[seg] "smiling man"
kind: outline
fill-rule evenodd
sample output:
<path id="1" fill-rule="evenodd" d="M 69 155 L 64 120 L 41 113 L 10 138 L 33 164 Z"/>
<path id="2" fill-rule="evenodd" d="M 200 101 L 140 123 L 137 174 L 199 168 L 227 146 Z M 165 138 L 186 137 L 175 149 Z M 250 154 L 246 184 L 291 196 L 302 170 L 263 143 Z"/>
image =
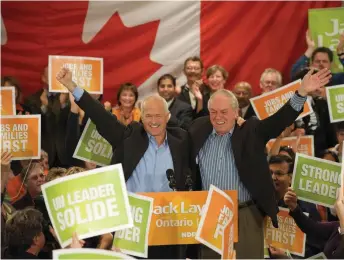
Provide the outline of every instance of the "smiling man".
<path id="1" fill-rule="evenodd" d="M 161 97 L 165 99 L 168 105 L 168 108 L 171 114 L 171 117 L 169 121 L 169 125 L 174 126 L 178 126 L 186 130 L 191 123 L 193 119 L 193 111 L 191 106 L 187 103 L 175 98 L 176 79 L 170 74 L 164 74 L 159 78 L 157 82 L 158 88 L 158 92 Z"/>
<path id="2" fill-rule="evenodd" d="M 134 121 L 127 126 L 122 125 L 115 116 L 105 110 L 101 103 L 91 97 L 87 92 L 77 86 L 72 80 L 72 73 L 67 69 L 63 68 L 56 77 L 71 92 L 75 98 L 76 102 L 85 112 L 95 124 L 99 133 L 112 145 L 113 155 L 111 163 L 116 164 L 121 163 L 123 168 L 128 191 L 133 192 L 163 192 L 172 191 L 169 185 L 166 173 L 168 169 L 174 170 L 177 190 L 185 190 L 185 174 L 189 167 L 189 149 L 187 132 L 177 127 L 167 128 L 167 124 L 170 118 L 170 114 L 166 100 L 158 95 L 148 97 L 143 100 L 141 108 L 141 116 L 142 124 Z M 148 258 L 183 258 L 175 247 L 167 246 L 162 247 L 149 247 Z"/>
<path id="3" fill-rule="evenodd" d="M 262 259 L 264 254 L 263 218 L 266 214 L 271 217 L 274 226 L 278 226 L 277 217 L 278 208 L 275 197 L 275 192 L 265 153 L 265 145 L 270 139 L 275 138 L 288 126 L 292 124 L 302 111 L 304 103 L 307 99 L 308 94 L 326 84 L 331 77 L 328 70 L 325 69 L 311 76 L 312 71 L 305 76 L 299 89 L 279 111 L 265 120 L 259 120 L 255 117 L 251 117 L 240 127 L 235 123 L 238 117 L 239 105 L 235 95 L 230 91 L 223 89 L 216 91 L 210 98 L 208 104 L 210 116 L 197 118 L 189 129 L 191 140 L 191 165 L 196 177 L 197 189 L 208 190 L 210 185 L 212 184 L 223 190 L 237 190 L 239 205 L 239 241 L 236 245 L 237 258 L 243 258 L 247 259 L 258 258 Z M 221 256 L 212 254 L 203 247 L 201 258 L 218 258 Z"/>

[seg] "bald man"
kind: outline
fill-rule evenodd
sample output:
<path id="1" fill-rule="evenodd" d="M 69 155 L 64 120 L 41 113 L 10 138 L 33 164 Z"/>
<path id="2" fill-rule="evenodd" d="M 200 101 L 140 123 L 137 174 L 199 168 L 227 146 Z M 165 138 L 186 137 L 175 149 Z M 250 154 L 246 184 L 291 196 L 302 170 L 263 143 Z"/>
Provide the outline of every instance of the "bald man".
<path id="1" fill-rule="evenodd" d="M 248 82 L 242 81 L 243 82 L 239 82 L 234 86 L 233 91 L 233 93 L 236 97 L 238 101 L 239 107 L 239 115 L 246 120 L 253 116 L 255 116 L 255 113 L 251 105 L 249 100 L 253 97 L 252 88 L 252 87 Z"/>
<path id="2" fill-rule="evenodd" d="M 77 86 L 72 80 L 72 73 L 67 69 L 62 69 L 56 78 L 72 93 L 75 98 L 76 102 L 85 112 L 95 124 L 99 133 L 112 145 L 113 151 L 112 164 L 116 164 L 121 163 L 123 168 L 126 182 L 127 190 L 131 192 L 167 192 L 172 190 L 169 186 L 169 181 L 165 172 L 169 169 L 174 170 L 177 190 L 185 190 L 185 176 L 189 167 L 189 149 L 187 132 L 178 127 L 167 128 L 167 123 L 170 118 L 170 114 L 166 100 L 158 95 L 149 97 L 143 100 L 141 107 L 141 116 L 142 124 L 138 122 L 133 122 L 127 126 L 121 124 L 115 116 L 105 110 L 101 103 L 94 99 L 85 91 Z M 175 258 L 184 258 L 175 247 L 167 246 L 149 248 L 148 258 L 168 259 Z"/>

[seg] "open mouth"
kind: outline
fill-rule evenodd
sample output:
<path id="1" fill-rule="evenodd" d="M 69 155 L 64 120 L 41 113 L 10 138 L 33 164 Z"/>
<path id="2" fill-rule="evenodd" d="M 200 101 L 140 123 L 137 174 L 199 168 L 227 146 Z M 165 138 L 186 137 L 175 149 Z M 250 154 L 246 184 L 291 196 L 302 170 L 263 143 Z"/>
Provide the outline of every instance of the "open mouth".
<path id="1" fill-rule="evenodd" d="M 217 121 L 216 124 L 218 125 L 222 125 L 226 123 L 223 121 Z"/>
<path id="2" fill-rule="evenodd" d="M 151 124 L 150 127 L 153 128 L 157 128 L 161 125 L 157 124 L 159 125 L 154 124 Z"/>

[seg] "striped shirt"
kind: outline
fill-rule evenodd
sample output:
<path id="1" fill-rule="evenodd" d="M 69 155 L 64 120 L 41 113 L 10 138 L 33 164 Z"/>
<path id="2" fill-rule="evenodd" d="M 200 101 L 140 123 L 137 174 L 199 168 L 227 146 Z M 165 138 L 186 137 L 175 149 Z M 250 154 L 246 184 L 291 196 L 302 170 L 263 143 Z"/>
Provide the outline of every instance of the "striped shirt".
<path id="1" fill-rule="evenodd" d="M 210 183 L 223 190 L 238 190 L 238 198 L 239 202 L 244 202 L 251 199 L 251 195 L 240 180 L 237 167 L 236 168 L 231 142 L 231 138 L 234 128 L 228 133 L 224 135 L 218 135 L 214 129 L 199 152 L 198 157 L 198 164 L 199 164 L 203 190 L 209 190 Z M 300 111 L 302 108 L 307 98 L 294 94 L 290 100 L 290 104 L 295 111 Z"/>
<path id="2" fill-rule="evenodd" d="M 238 190 L 238 198 L 239 202 L 244 202 L 250 200 L 251 196 L 240 180 L 239 177 L 237 168 L 235 164 L 234 155 L 231 146 L 231 141 L 232 131 L 224 135 L 218 135 L 213 129 L 213 131 L 206 141 L 199 153 L 199 164 L 202 182 L 202 190 L 209 190 L 210 184 L 212 184 L 222 190 Z"/>

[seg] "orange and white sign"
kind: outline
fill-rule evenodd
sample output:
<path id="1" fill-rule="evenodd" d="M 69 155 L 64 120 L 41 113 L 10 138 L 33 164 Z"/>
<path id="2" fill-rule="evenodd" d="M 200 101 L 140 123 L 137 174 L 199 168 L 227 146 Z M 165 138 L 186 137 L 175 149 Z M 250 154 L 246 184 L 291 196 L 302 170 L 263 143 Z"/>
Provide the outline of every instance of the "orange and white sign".
<path id="1" fill-rule="evenodd" d="M 237 202 L 237 197 L 230 196 L 223 191 L 212 185 L 211 184 L 209 191 L 204 211 L 201 218 L 197 231 L 196 236 L 196 240 L 207 246 L 222 256 L 222 248 L 224 232 L 225 228 L 233 223 L 237 223 L 237 218 L 238 216 L 237 211 L 238 207 Z M 234 242 L 238 242 L 238 234 L 236 231 L 234 234 Z"/>
<path id="2" fill-rule="evenodd" d="M 289 210 L 285 208 L 280 207 L 278 215 L 277 214 L 279 228 L 277 229 L 273 227 L 270 217 L 265 217 L 264 222 L 264 230 L 265 244 L 281 249 L 285 251 L 288 251 L 292 254 L 300 256 L 304 256 L 305 250 L 306 234 L 302 232 L 300 228 L 296 224 L 293 218 L 289 214 Z M 303 213 L 307 215 L 309 213 Z"/>
<path id="3" fill-rule="evenodd" d="M 18 116 L 2 116 L 1 121 L 1 147 L 0 145 L 2 151 L 10 151 L 13 157 L 12 158 L 13 160 L 34 159 L 40 159 L 41 153 L 41 115 L 20 115 Z"/>
<path id="4" fill-rule="evenodd" d="M 103 94 L 103 58 L 84 57 L 68 56 L 49 56 L 49 92 L 62 92 L 67 93 L 68 91 L 62 84 L 57 81 L 56 76 L 63 67 L 67 68 L 72 71 L 73 75 L 73 80 L 79 87 L 84 89 L 93 94 Z"/>
<path id="5" fill-rule="evenodd" d="M 1 116 L 10 115 L 15 115 L 16 113 L 15 94 L 15 88 L 13 87 L 1 87 L 0 90 L 0 114 Z"/>
<path id="6" fill-rule="evenodd" d="M 232 222 L 228 224 L 224 230 L 224 233 L 222 237 L 222 250 L 221 259 L 235 259 L 236 257 L 235 251 L 234 248 L 234 223 Z"/>
<path id="7" fill-rule="evenodd" d="M 250 99 L 250 101 L 257 117 L 261 120 L 269 117 L 277 112 L 294 94 L 296 90 L 298 90 L 301 85 L 301 80 L 297 80 L 273 91 L 266 93 L 256 97 Z M 312 107 L 308 98 L 303 107 L 303 112 L 299 115 L 298 119 L 302 118 L 312 113 L 313 111 Z"/>
<path id="8" fill-rule="evenodd" d="M 152 197 L 154 200 L 153 212 L 150 227 L 148 244 L 151 246 L 156 245 L 166 245 L 189 244 L 198 244 L 199 242 L 195 238 L 199 223 L 200 223 L 201 216 L 204 211 L 205 206 L 208 194 L 208 191 L 190 191 L 188 192 L 177 192 L 139 193 L 145 196 Z M 237 191 L 226 191 L 227 196 L 236 202 L 237 200 Z M 234 228 L 235 234 L 237 237 L 237 206 L 234 209 L 234 220 L 235 225 Z"/>
<path id="9" fill-rule="evenodd" d="M 297 141 L 298 137 L 291 137 L 283 138 L 281 141 L 280 146 L 287 146 L 291 147 L 294 151 L 311 156 L 314 156 L 314 139 L 313 135 L 308 135 L 310 136 L 301 136 L 299 142 Z M 271 139 L 266 145 L 268 151 L 269 153 L 276 139 Z"/>

